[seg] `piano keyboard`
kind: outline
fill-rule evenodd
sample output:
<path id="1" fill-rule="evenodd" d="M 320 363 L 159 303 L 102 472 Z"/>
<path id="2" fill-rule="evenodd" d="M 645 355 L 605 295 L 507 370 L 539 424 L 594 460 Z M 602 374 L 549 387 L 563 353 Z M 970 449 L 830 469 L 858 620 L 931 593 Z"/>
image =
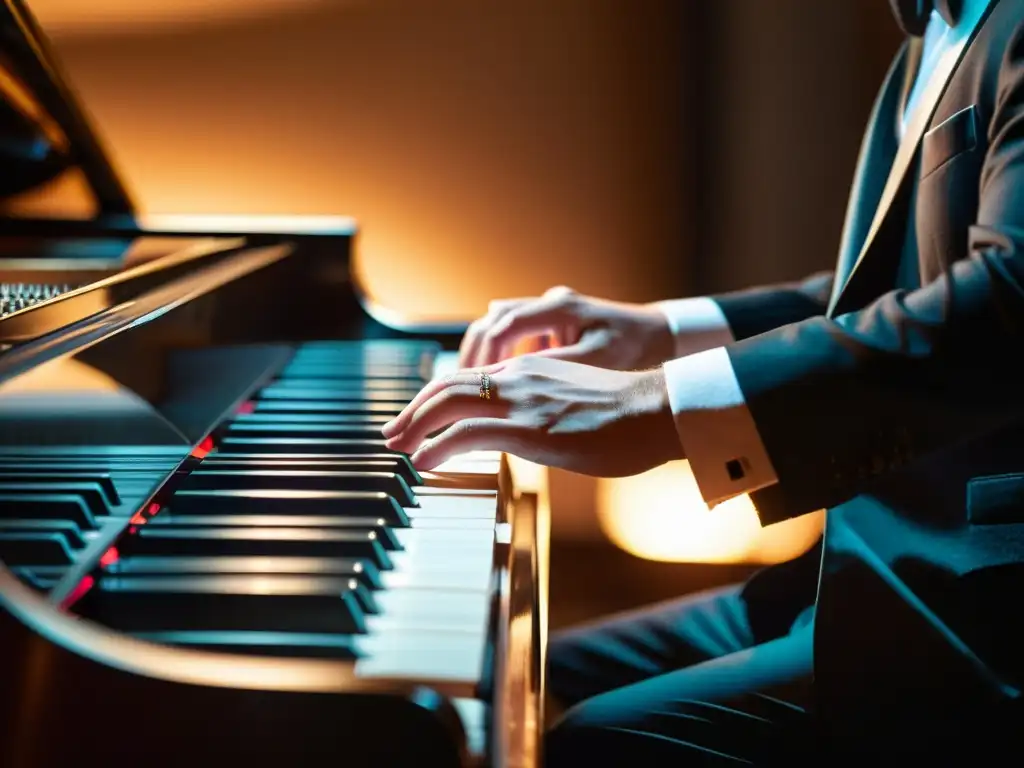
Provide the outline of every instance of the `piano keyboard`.
<path id="1" fill-rule="evenodd" d="M 221 423 L 175 472 L 174 452 L 166 448 L 40 449 L 0 453 L 0 557 L 27 585 L 48 592 L 63 582 L 64 593 L 51 593 L 71 611 L 125 634 L 156 643 L 238 654 L 344 660 L 357 677 L 424 681 L 454 696 L 472 749 L 482 751 L 486 708 L 477 698 L 489 648 L 496 543 L 500 543 L 503 523 L 499 500 L 499 453 L 477 453 L 458 458 L 432 473 L 419 474 L 405 456 L 386 449 L 379 430 L 430 378 L 453 368 L 454 355 L 439 355 L 436 345 L 416 342 L 317 342 L 300 345 L 286 365 Z M 76 568 L 83 578 L 71 588 L 67 581 Z"/>
<path id="2" fill-rule="evenodd" d="M 44 209 L 0 220 L 0 681 L 0 765 L 45 768 L 88 762 L 191 765 L 211 763 L 372 766 L 537 766 L 544 699 L 547 511 L 532 492 L 512 488 L 507 462 L 497 454 L 466 455 L 431 473 L 418 473 L 405 457 L 387 449 L 378 430 L 430 379 L 455 365 L 439 351 L 457 345 L 465 328 L 402 322 L 366 301 L 352 267 L 357 223 L 343 217 L 142 217 L 101 147 L 25 1 L 0 2 L 0 29 L 5 41 L 0 69 L 38 109 L 31 115 L 68 141 L 40 162 L 0 152 L 0 202 L 38 193 L 54 173 L 71 170 L 97 208 L 87 221 Z"/>

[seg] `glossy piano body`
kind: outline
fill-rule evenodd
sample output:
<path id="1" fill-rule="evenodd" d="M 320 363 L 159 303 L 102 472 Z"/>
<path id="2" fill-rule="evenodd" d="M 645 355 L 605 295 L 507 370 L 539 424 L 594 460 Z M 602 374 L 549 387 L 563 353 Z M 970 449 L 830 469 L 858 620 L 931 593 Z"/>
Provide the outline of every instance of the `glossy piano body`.
<path id="1" fill-rule="evenodd" d="M 166 765 L 219 764 L 226 760 L 295 765 L 536 765 L 542 718 L 547 524 L 532 495 L 514 490 L 507 464 L 499 455 L 467 457 L 425 476 L 385 448 L 376 431 L 450 357 L 459 329 L 388 326 L 369 312 L 350 271 L 356 228 L 346 219 L 143 218 L 135 210 L 21 0 L 5 0 L 0 6 L 1 60 L 54 123 L 33 133 L 33 121 L 0 122 L 0 129 L 33 140 L 60 132 L 42 166 L 0 153 L 0 161 L 18 172 L 4 194 L 45 182 L 67 165 L 83 172 L 96 196 L 96 213 L 86 220 L 5 215 L 0 223 L 0 454 L 0 766 L 60 766 L 88 761 Z"/>

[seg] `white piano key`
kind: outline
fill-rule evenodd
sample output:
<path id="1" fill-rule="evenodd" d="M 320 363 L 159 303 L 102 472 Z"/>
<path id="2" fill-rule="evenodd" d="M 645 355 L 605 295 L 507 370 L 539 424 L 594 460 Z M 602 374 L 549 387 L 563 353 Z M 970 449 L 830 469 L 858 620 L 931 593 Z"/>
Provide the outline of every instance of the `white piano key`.
<path id="1" fill-rule="evenodd" d="M 493 520 L 497 517 L 497 500 L 495 494 L 465 495 L 448 493 L 444 495 L 435 495 L 421 492 L 422 488 L 416 487 L 414 491 L 419 507 L 406 507 L 405 511 L 412 521 L 418 518 L 479 518 Z"/>
<path id="2" fill-rule="evenodd" d="M 427 549 L 391 553 L 393 569 L 381 573 L 385 588 L 406 586 L 410 587 L 427 586 L 431 587 L 444 586 L 465 591 L 484 592 L 488 591 L 493 561 L 493 537 L 477 548 L 445 549 L 443 544 Z"/>
<path id="3" fill-rule="evenodd" d="M 435 474 L 453 473 L 458 474 L 496 474 L 500 468 L 501 453 L 492 451 L 477 451 L 455 456 L 439 465 L 431 471 Z"/>
<path id="4" fill-rule="evenodd" d="M 434 356 L 432 378 L 435 379 L 455 373 L 459 370 L 458 357 L 458 352 L 448 351 L 441 351 Z"/>
<path id="5" fill-rule="evenodd" d="M 355 671 L 358 676 L 440 679 L 458 682 L 474 682 L 480 679 L 484 664 L 485 638 L 481 632 L 439 631 L 417 631 L 413 633 L 393 630 L 355 638 L 355 648 L 362 657 L 356 662 Z"/>
<path id="6" fill-rule="evenodd" d="M 414 557 L 405 552 L 389 552 L 394 569 L 381 573 L 386 585 L 390 578 L 396 585 L 403 582 L 415 587 L 420 582 L 428 584 L 436 580 L 448 583 L 452 579 L 458 579 L 458 583 L 463 590 L 486 591 L 489 583 L 491 566 L 493 561 L 493 554 L 489 549 L 485 552 L 464 553 L 458 558 L 449 557 L 445 558 Z"/>
<path id="7" fill-rule="evenodd" d="M 444 486 L 434 485 L 414 486 L 410 487 L 413 492 L 426 497 L 446 496 L 457 497 L 497 498 L 497 491 L 493 489 L 474 487 L 462 487 L 452 484 Z"/>
<path id="8" fill-rule="evenodd" d="M 381 573 L 381 579 L 384 589 L 392 589 L 415 588 L 427 590 L 471 590 L 483 592 L 489 591 L 491 579 L 489 563 L 474 568 L 455 570 L 442 568 L 398 569 Z"/>
<path id="9" fill-rule="evenodd" d="M 407 552 L 451 551 L 454 555 L 455 550 L 478 550 L 482 547 L 492 546 L 494 539 L 494 529 L 467 529 L 396 528 L 394 532 L 396 538 Z"/>
<path id="10" fill-rule="evenodd" d="M 450 518 L 418 517 L 410 520 L 410 525 L 414 529 L 441 530 L 445 529 L 474 530 L 492 530 L 495 522 L 486 518 Z"/>
<path id="11" fill-rule="evenodd" d="M 391 631 L 400 628 L 408 630 L 438 630 L 476 632 L 485 631 L 490 603 L 490 596 L 486 591 L 462 590 L 419 589 L 415 588 L 386 590 L 374 594 L 380 614 L 366 617 L 366 624 L 369 634 Z"/>

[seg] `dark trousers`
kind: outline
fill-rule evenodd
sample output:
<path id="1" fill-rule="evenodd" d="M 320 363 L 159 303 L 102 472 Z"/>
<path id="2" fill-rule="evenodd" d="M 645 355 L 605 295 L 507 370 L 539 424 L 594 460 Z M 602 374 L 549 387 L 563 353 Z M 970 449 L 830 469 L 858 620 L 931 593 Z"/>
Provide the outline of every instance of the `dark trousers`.
<path id="1" fill-rule="evenodd" d="M 780 613 L 761 603 L 756 591 L 736 586 L 691 596 L 554 636 L 550 642 L 548 687 L 557 703 L 569 709 L 549 732 L 545 744 L 545 765 L 551 768 L 588 765 L 613 766 L 762 766 L 814 764 L 814 719 L 809 710 L 812 665 L 813 597 L 794 612 L 792 603 Z"/>

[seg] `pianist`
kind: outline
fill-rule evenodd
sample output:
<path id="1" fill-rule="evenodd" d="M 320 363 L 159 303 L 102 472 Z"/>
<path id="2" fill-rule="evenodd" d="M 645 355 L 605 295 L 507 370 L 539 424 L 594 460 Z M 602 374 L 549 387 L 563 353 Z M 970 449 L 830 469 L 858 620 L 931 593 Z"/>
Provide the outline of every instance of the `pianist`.
<path id="1" fill-rule="evenodd" d="M 973 436 L 995 434 L 1021 412 L 1021 394 L 1015 366 L 1024 328 L 1024 0 L 890 0 L 908 38 L 879 93 L 864 144 L 835 272 L 792 284 L 642 307 L 599 300 L 558 288 L 534 300 L 499 302 L 466 335 L 461 354 L 467 370 L 430 385 L 384 430 L 391 446 L 410 453 L 423 469 L 472 448 L 502 450 L 539 462 L 597 476 L 629 475 L 686 456 L 709 505 L 749 492 L 765 524 L 829 507 L 821 585 L 823 595 L 839 562 L 829 552 L 836 521 L 856 519 L 861 492 L 879 480 L 899 486 L 904 468 L 938 480 L 964 468 L 947 462 L 942 452 Z M 547 739 L 548 764 L 795 764 L 820 740 L 823 749 L 839 748 L 808 708 L 812 657 L 816 658 L 814 690 L 838 670 L 822 668 L 821 632 L 813 635 L 819 549 L 739 586 L 693 597 L 559 637 L 552 642 L 550 687 L 570 710 Z M 878 755 L 924 754 L 982 740 L 970 701 L 942 700 L 944 669 L 936 668 L 928 691 L 914 705 L 891 709 L 891 743 L 844 745 Z M 553 335 L 559 346 L 535 355 L 505 360 L 515 340 L 540 334 Z M 922 520 L 930 513 L 919 480 L 902 489 L 903 502 Z M 867 718 L 891 697 L 886 689 L 852 702 Z M 894 676 L 914 653 L 893 636 L 889 641 Z M 999 461 L 1024 464 L 1024 442 L 1017 439 Z M 983 462 L 972 470 L 974 478 L 1006 472 Z"/>

